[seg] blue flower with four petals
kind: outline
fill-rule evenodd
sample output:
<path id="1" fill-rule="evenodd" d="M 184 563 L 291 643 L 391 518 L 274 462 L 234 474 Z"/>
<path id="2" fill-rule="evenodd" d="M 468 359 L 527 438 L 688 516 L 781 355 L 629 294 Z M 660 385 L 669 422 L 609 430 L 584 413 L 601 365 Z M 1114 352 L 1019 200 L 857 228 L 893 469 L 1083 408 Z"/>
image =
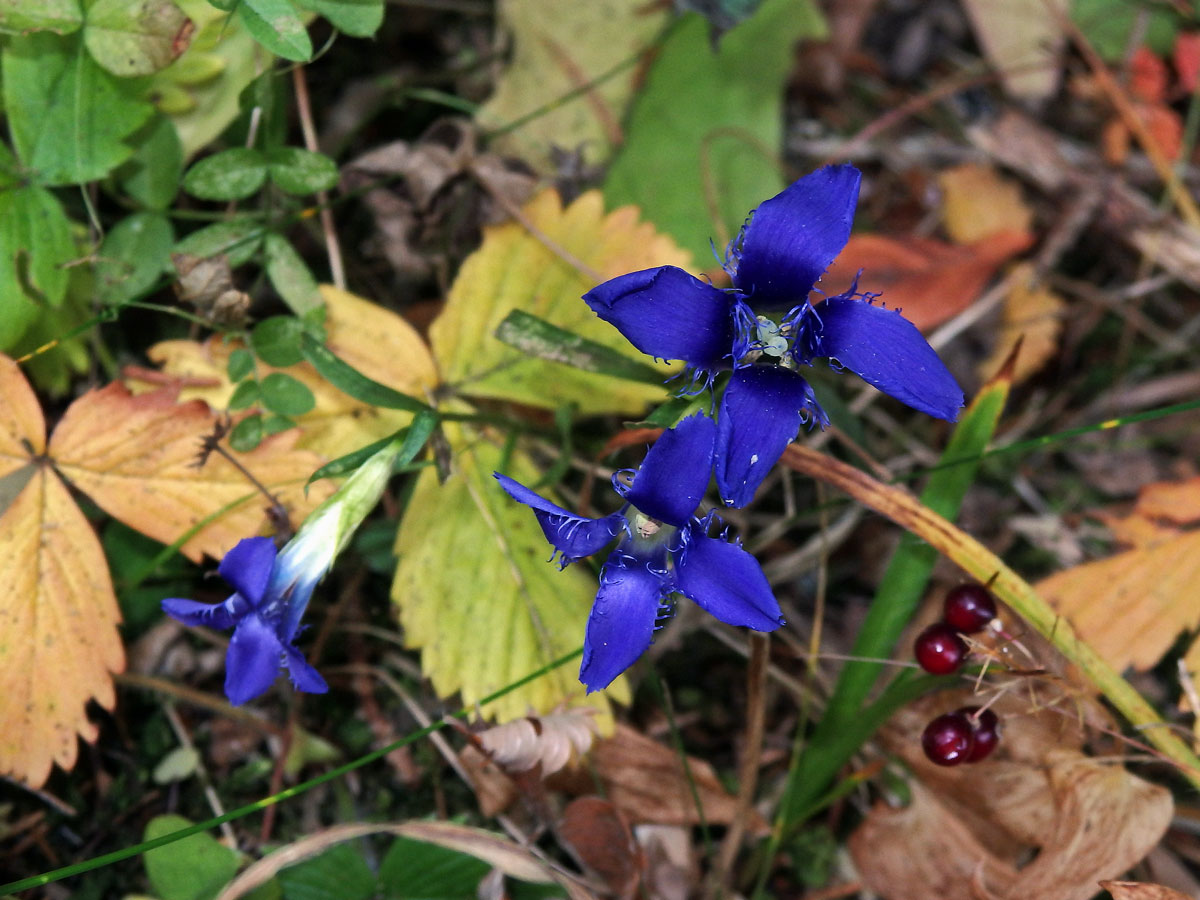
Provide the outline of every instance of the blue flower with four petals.
<path id="1" fill-rule="evenodd" d="M 626 503 L 619 511 L 595 520 L 569 512 L 505 475 L 494 473 L 503 488 L 515 499 L 531 507 L 562 566 L 599 551 L 620 537 L 600 573 L 600 586 L 587 624 L 580 678 L 590 691 L 605 688 L 649 647 L 658 620 L 669 611 L 668 596 L 677 591 L 725 623 L 770 632 L 782 624 L 779 606 L 757 561 L 737 543 L 707 535 L 714 515 L 698 518 L 693 516 L 710 482 L 717 428 L 710 418 L 697 414 L 685 419 L 663 434 L 648 452 L 628 487 L 614 477 L 613 486 Z"/>
<path id="2" fill-rule="evenodd" d="M 874 297 L 851 290 L 813 306 L 807 296 L 848 240 L 862 176 L 852 165 L 828 166 L 805 176 L 754 210 L 726 252 L 724 266 L 734 286 L 724 291 L 671 265 L 634 272 L 601 283 L 582 297 L 599 317 L 613 324 L 639 350 L 657 358 L 685 361 L 707 386 L 720 369 L 733 369 L 719 409 L 715 462 L 718 490 L 726 504 L 744 507 L 806 420 L 829 424 L 808 383 L 795 370 L 820 358 L 853 372 L 877 388 L 922 412 L 953 422 L 964 401 L 961 388 L 917 329 L 897 312 L 872 304 Z"/>

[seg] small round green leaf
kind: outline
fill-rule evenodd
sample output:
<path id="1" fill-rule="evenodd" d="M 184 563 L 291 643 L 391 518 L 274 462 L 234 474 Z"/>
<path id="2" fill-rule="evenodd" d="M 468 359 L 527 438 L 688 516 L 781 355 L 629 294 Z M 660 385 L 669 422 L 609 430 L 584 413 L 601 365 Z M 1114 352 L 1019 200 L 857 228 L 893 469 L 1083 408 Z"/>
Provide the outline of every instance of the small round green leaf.
<path id="1" fill-rule="evenodd" d="M 232 448 L 239 452 L 248 452 L 254 449 L 261 443 L 263 436 L 263 420 L 261 415 L 253 414 L 244 419 L 235 426 L 230 433 L 229 442 Z"/>
<path id="2" fill-rule="evenodd" d="M 303 315 L 323 303 L 316 280 L 302 258 L 284 236 L 274 233 L 266 235 L 264 250 L 266 272 L 276 290 L 292 310 L 298 315 Z"/>
<path id="3" fill-rule="evenodd" d="M 251 196 L 261 188 L 267 175 L 267 167 L 263 156 L 259 151 L 248 148 L 231 148 L 200 160 L 189 169 L 183 180 L 183 187 L 189 193 L 201 199 L 221 201 L 239 200 Z"/>
<path id="4" fill-rule="evenodd" d="M 322 154 L 294 147 L 282 147 L 268 151 L 266 155 L 267 163 L 272 181 L 285 192 L 296 195 L 305 195 L 332 188 L 338 182 L 338 171 L 336 163 L 330 158 Z"/>
<path id="5" fill-rule="evenodd" d="M 234 391 L 228 402 L 228 408 L 232 411 L 239 411 L 250 407 L 258 402 L 260 397 L 259 383 L 251 378 L 240 383 Z"/>
<path id="6" fill-rule="evenodd" d="M 177 243 L 173 252 L 206 258 L 222 255 L 226 256 L 231 267 L 235 268 L 249 261 L 257 250 L 263 240 L 263 228 L 259 222 L 248 217 L 240 217 L 216 223 L 191 233 Z"/>
<path id="7" fill-rule="evenodd" d="M 302 19 L 290 0 L 240 0 L 236 7 L 236 13 L 252 37 L 269 51 L 286 59 L 298 62 L 308 61 L 312 56 L 313 48 Z"/>
<path id="8" fill-rule="evenodd" d="M 270 366 L 282 368 L 297 364 L 303 360 L 301 341 L 304 328 L 300 320 L 291 316 L 274 316 L 260 322 L 251 332 L 251 343 L 257 356 Z"/>
<path id="9" fill-rule="evenodd" d="M 295 427 L 295 422 L 287 416 L 279 415 L 269 415 L 264 420 L 263 427 L 266 435 L 272 435 L 289 429 Z"/>
<path id="10" fill-rule="evenodd" d="M 244 348 L 236 348 L 230 355 L 227 365 L 227 374 L 230 380 L 234 382 L 240 381 L 252 373 L 255 367 L 254 356 L 250 351 Z"/>
<path id="11" fill-rule="evenodd" d="M 119 78 L 151 74 L 169 65 L 187 46 L 189 18 L 172 0 L 142 0 L 132 3 L 127 0 L 95 0 L 88 9 L 84 29 L 84 43 L 94 60 L 101 66 Z"/>
<path id="12" fill-rule="evenodd" d="M 262 403 L 268 410 L 283 416 L 297 416 L 309 412 L 315 405 L 315 397 L 309 388 L 301 382 L 286 373 L 277 372 L 266 376 L 260 383 Z"/>

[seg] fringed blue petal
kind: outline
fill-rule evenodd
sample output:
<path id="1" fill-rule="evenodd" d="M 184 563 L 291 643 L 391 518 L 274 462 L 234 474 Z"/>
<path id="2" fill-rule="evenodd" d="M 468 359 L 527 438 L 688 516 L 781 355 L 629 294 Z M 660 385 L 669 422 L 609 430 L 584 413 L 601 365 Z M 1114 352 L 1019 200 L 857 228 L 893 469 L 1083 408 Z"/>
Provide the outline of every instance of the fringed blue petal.
<path id="1" fill-rule="evenodd" d="M 756 559 L 738 544 L 707 536 L 705 523 L 695 522 L 687 530 L 680 548 L 675 554 L 677 589 L 719 620 L 728 624 L 763 631 L 771 631 L 783 624 L 780 607 Z"/>
<path id="2" fill-rule="evenodd" d="M 613 325 L 639 350 L 653 357 L 668 360 L 683 360 L 693 367 L 710 370 L 727 363 L 733 336 L 730 318 L 730 300 L 726 293 L 676 267 L 667 266 L 630 273 L 610 280 L 587 292 L 582 298 L 598 316 Z"/>
<path id="3" fill-rule="evenodd" d="M 310 693 L 325 693 L 329 690 L 325 680 L 315 668 L 308 662 L 300 651 L 289 643 L 284 645 L 287 666 L 290 678 L 294 686 L 298 690 Z"/>
<path id="4" fill-rule="evenodd" d="M 710 418 L 700 413 L 681 420 L 674 428 L 663 433 L 647 454 L 625 498 L 630 504 L 643 513 L 670 525 L 681 526 L 689 521 L 707 490 L 711 475 L 716 426 Z"/>
<path id="5" fill-rule="evenodd" d="M 754 211 L 727 253 L 734 283 L 755 310 L 787 310 L 802 302 L 825 270 L 842 249 L 849 238 L 862 175 L 851 165 L 841 165 L 822 168 L 800 179 L 773 198 L 764 202 Z"/>
<path id="6" fill-rule="evenodd" d="M 625 530 L 625 517 L 619 512 L 600 519 L 592 519 L 572 513 L 543 498 L 527 487 L 500 473 L 493 473 L 500 484 L 509 495 L 532 508 L 547 540 L 560 556 L 560 566 L 564 566 L 575 560 L 597 552 Z"/>
<path id="7" fill-rule="evenodd" d="M 238 595 L 234 595 L 223 603 L 215 604 L 205 603 L 183 598 L 169 598 L 162 601 L 163 611 L 181 623 L 190 626 L 204 626 L 216 629 L 226 629 L 234 627 L 238 619 L 234 612 Z M 244 600 L 241 605 L 246 605 Z"/>
<path id="8" fill-rule="evenodd" d="M 269 581 L 276 556 L 276 551 L 273 541 L 266 537 L 254 537 L 242 540 L 224 556 L 218 568 L 219 574 L 235 588 L 236 592 L 257 608 Z"/>
<path id="9" fill-rule="evenodd" d="M 654 571 L 645 564 L 617 550 L 610 556 L 601 573 L 599 590 L 588 621 L 579 678 L 589 692 L 605 688 L 637 659 L 650 646 L 661 601 L 669 591 L 669 582 L 662 573 Z"/>
<path id="10" fill-rule="evenodd" d="M 261 695 L 269 689 L 279 673 L 284 647 L 274 629 L 259 616 L 253 613 L 242 619 L 235 631 L 227 653 L 225 691 L 228 698 L 233 705 L 240 705 Z"/>
<path id="11" fill-rule="evenodd" d="M 828 299 L 815 308 L 822 324 L 820 332 L 821 354 L 853 372 L 875 387 L 915 409 L 948 421 L 955 421 L 964 401 L 963 392 L 952 375 L 915 326 L 897 312 L 848 295 Z"/>
<path id="12" fill-rule="evenodd" d="M 811 417 L 823 427 L 828 421 L 805 380 L 793 371 L 780 367 L 755 366 L 735 370 L 725 390 L 719 413 L 716 453 L 716 479 L 722 501 L 738 508 L 750 502 L 759 486 L 778 460 L 784 449 L 796 436 L 802 424 Z"/>

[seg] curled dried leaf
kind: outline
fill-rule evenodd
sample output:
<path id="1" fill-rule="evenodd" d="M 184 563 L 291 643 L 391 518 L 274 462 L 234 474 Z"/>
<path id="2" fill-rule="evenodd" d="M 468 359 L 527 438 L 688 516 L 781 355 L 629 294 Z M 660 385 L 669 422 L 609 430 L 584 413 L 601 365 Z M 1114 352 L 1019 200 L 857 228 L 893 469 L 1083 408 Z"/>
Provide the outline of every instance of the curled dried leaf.
<path id="1" fill-rule="evenodd" d="M 540 764 L 542 776 L 547 776 L 562 769 L 574 755 L 582 755 L 590 749 L 597 734 L 593 709 L 580 708 L 541 717 L 530 716 L 490 728 L 478 735 L 479 741 L 496 763 L 508 772 L 524 772 Z"/>

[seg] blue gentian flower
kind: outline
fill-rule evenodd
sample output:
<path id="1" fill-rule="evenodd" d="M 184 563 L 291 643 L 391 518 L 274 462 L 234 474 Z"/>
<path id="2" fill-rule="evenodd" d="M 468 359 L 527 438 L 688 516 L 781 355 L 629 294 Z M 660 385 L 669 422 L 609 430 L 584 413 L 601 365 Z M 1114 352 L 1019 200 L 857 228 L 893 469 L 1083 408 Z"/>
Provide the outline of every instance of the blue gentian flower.
<path id="1" fill-rule="evenodd" d="M 717 427 L 709 417 L 694 414 L 663 434 L 648 452 L 628 487 L 614 477 L 613 486 L 625 502 L 621 510 L 599 519 L 586 518 L 567 511 L 505 475 L 494 473 L 504 489 L 515 499 L 531 507 L 562 566 L 599 551 L 619 537 L 600 574 L 600 586 L 587 624 L 580 678 L 590 692 L 606 687 L 649 647 L 657 622 L 670 612 L 669 597 L 676 590 L 725 623 L 770 632 L 782 624 L 779 606 L 759 565 L 738 543 L 707 535 L 714 516 L 693 517 L 710 481 Z"/>
<path id="2" fill-rule="evenodd" d="M 825 167 L 804 177 L 758 207 L 726 250 L 724 264 L 734 288 L 724 291 L 671 265 L 622 275 L 591 289 L 583 298 L 600 317 L 617 327 L 639 350 L 657 358 L 685 361 L 701 385 L 711 385 L 718 369 L 734 369 L 720 406 L 715 476 L 722 499 L 733 507 L 745 505 L 806 420 L 824 426 L 829 420 L 796 368 L 826 357 L 834 367 L 852 371 L 877 388 L 916 409 L 953 422 L 964 401 L 961 388 L 917 329 L 898 312 L 874 304 L 875 295 L 860 295 L 855 287 L 814 307 L 807 299 L 815 284 L 848 241 L 862 175 L 851 165 Z"/>
<path id="3" fill-rule="evenodd" d="M 163 611 L 184 624 L 234 630 L 226 658 L 225 692 L 231 703 L 241 705 L 268 691 L 285 664 L 296 689 L 319 694 L 329 690 L 325 681 L 293 644 L 312 591 L 324 570 L 314 571 L 293 543 L 278 557 L 271 538 L 256 537 L 241 540 L 223 559 L 217 571 L 233 586 L 236 592 L 219 605 L 178 598 L 162 600 Z"/>

